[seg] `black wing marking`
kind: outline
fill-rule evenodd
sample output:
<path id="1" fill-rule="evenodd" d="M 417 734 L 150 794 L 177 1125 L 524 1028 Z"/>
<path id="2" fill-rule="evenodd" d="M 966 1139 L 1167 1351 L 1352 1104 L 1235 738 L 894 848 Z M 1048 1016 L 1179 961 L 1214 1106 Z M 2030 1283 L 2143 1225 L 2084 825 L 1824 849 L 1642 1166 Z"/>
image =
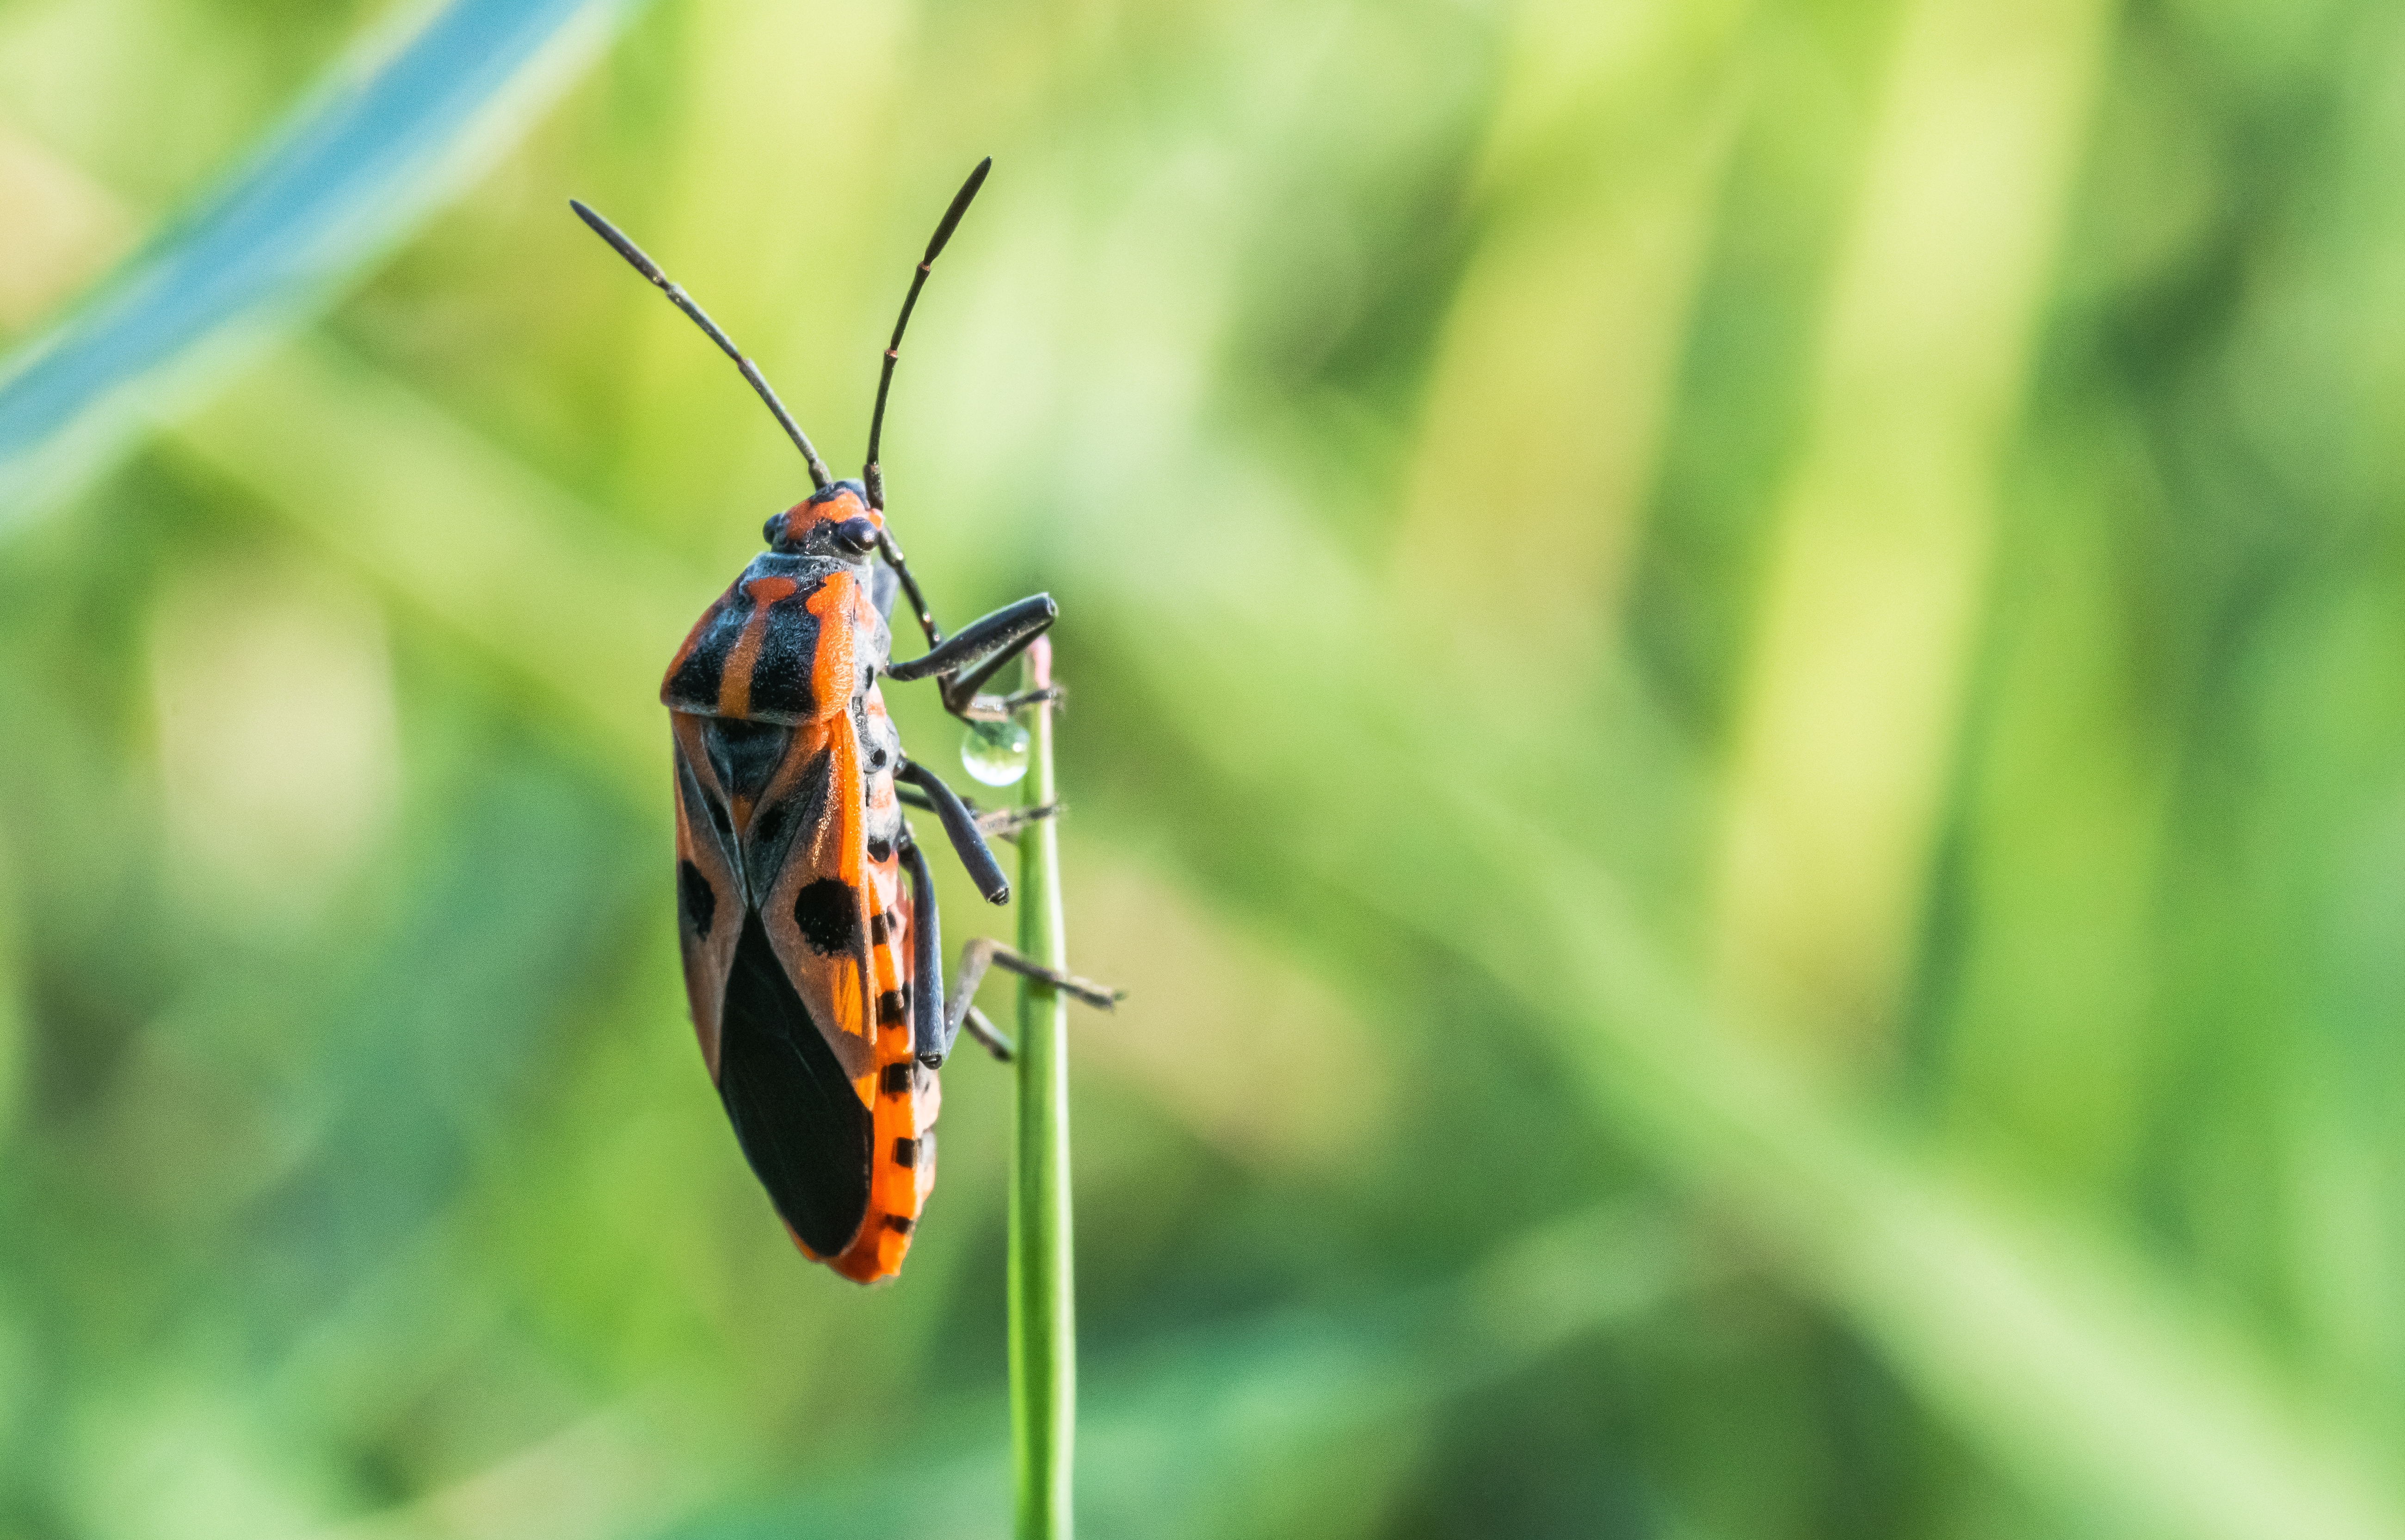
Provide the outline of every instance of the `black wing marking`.
<path id="1" fill-rule="evenodd" d="M 718 1071 L 721 1012 L 727 974 L 746 905 L 731 822 L 714 776 L 705 758 L 697 766 L 687 746 L 699 747 L 695 719 L 680 714 L 672 717 L 674 749 L 672 759 L 677 792 L 679 933 L 690 1010 L 706 1063 L 715 1080 Z"/>
<path id="2" fill-rule="evenodd" d="M 760 915 L 772 950 L 844 1072 L 856 1078 L 873 1070 L 877 1030 L 866 917 L 873 907 L 865 854 L 857 735 L 851 718 L 845 715 L 801 726 L 795 733 L 786 763 L 753 814 L 755 833 L 775 820 L 782 852 L 773 872 L 763 872 L 747 839 L 745 856 L 753 909 Z"/>
<path id="3" fill-rule="evenodd" d="M 756 912 L 747 914 L 725 987 L 718 1088 L 740 1146 L 781 1215 L 814 1255 L 823 1258 L 840 1253 L 855 1237 L 868 1208 L 873 1121 L 774 953 Z"/>

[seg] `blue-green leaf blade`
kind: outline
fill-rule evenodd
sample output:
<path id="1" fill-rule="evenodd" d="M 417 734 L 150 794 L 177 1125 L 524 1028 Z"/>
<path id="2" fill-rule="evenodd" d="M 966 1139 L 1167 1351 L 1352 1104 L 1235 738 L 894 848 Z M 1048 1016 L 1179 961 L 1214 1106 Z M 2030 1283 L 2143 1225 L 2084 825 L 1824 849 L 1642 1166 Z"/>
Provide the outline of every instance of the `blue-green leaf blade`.
<path id="1" fill-rule="evenodd" d="M 454 0 L 411 35 L 373 37 L 336 64 L 322 84 L 191 207 L 170 221 L 63 319 L 22 346 L 0 370 L 0 529 L 55 506 L 114 459 L 149 421 L 177 406 L 260 344 L 318 313 L 358 273 L 425 218 L 511 142 L 640 0 Z"/>

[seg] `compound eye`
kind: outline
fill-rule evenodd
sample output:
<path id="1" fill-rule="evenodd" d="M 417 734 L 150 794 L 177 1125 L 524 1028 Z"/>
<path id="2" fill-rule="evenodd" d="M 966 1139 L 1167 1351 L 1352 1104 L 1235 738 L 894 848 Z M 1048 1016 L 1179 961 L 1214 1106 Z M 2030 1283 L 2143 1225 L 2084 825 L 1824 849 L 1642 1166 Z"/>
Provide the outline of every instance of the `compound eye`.
<path id="1" fill-rule="evenodd" d="M 854 517 L 834 525 L 829 532 L 832 542 L 838 547 L 856 553 L 865 553 L 876 548 L 878 543 L 877 526 L 867 517 Z"/>
<path id="2" fill-rule="evenodd" d="M 781 511 L 772 515 L 763 524 L 763 542 L 772 547 L 779 546 L 785 537 L 785 514 Z"/>

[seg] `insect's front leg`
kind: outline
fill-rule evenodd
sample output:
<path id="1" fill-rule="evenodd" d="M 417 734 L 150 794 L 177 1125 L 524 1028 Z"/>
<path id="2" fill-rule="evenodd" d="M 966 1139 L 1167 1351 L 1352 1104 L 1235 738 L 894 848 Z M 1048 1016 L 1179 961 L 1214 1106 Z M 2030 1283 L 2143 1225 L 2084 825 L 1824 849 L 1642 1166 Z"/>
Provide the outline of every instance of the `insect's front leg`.
<path id="1" fill-rule="evenodd" d="M 967 721 L 978 687 L 1015 658 L 1058 619 L 1058 607 L 1048 595 L 1038 594 L 976 620 L 918 658 L 889 665 L 886 675 L 903 682 L 934 676 L 938 681 L 939 693 L 947 711 Z"/>

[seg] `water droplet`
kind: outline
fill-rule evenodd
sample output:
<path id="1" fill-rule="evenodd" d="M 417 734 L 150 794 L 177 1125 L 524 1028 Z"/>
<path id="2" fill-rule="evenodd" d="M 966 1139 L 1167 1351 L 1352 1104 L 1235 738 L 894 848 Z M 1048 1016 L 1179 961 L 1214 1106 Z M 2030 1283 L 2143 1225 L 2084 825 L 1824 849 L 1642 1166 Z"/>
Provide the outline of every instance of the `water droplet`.
<path id="1" fill-rule="evenodd" d="M 1029 767 L 1030 734 L 1016 719 L 1001 721 L 970 721 L 961 749 L 963 765 L 971 776 L 986 785 L 1000 787 L 1014 785 L 1024 777 Z"/>

